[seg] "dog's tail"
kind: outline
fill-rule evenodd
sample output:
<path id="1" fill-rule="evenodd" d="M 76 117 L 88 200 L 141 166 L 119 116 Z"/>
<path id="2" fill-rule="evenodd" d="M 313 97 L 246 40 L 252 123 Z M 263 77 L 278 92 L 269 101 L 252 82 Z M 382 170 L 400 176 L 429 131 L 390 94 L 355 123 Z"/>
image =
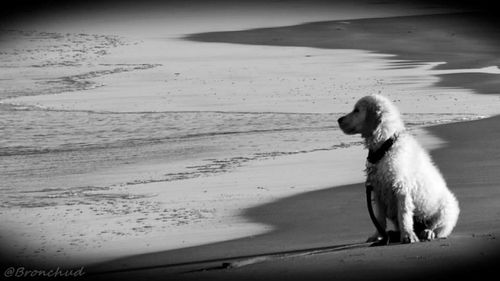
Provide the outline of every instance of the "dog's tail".
<path id="1" fill-rule="evenodd" d="M 436 227 L 434 230 L 437 238 L 444 238 L 448 237 L 456 225 L 460 212 L 458 200 L 456 198 L 450 191 L 445 198 L 441 208 L 439 211 L 438 221 L 436 223 Z"/>

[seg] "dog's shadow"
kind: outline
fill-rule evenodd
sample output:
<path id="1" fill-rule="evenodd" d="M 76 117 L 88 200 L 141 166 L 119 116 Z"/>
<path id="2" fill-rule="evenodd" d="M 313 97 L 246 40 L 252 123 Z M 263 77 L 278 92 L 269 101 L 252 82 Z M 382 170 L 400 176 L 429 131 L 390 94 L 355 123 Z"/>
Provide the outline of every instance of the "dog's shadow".
<path id="1" fill-rule="evenodd" d="M 181 264 L 195 261 L 214 260 L 235 257 L 295 252 L 323 249 L 347 249 L 352 245 L 366 244 L 366 239 L 375 229 L 369 217 L 366 207 L 364 185 L 360 184 L 348 185 L 303 193 L 244 210 L 241 214 L 247 221 L 271 227 L 271 230 L 262 234 L 221 242 L 167 251 L 150 253 L 121 258 L 92 266 L 92 271 L 110 271 L 131 268 L 153 268 L 171 264 Z"/>

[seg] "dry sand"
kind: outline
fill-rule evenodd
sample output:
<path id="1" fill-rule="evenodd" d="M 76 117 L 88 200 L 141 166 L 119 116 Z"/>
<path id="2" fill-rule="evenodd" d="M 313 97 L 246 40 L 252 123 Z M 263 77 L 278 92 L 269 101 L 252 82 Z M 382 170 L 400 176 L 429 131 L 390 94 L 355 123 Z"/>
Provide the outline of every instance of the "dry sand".
<path id="1" fill-rule="evenodd" d="M 162 279 L 169 278 L 193 280 L 266 280 L 279 278 L 303 280 L 314 279 L 364 280 L 368 279 L 409 280 L 432 279 L 447 280 L 472 276 L 483 276 L 494 271 L 500 248 L 497 238 L 500 228 L 498 219 L 500 194 L 497 187 L 500 183 L 500 148 L 497 143 L 500 136 L 500 117 L 470 122 L 442 125 L 430 128 L 430 132 L 446 140 L 446 145 L 433 151 L 432 156 L 460 201 L 462 212 L 458 225 L 449 239 L 430 242 L 386 247 L 349 249 L 327 253 L 277 259 L 236 268 L 222 269 L 185 273 L 189 271 L 221 264 L 217 259 L 338 245 L 361 243 L 373 230 L 365 209 L 363 184 L 357 184 L 343 186 L 301 194 L 249 209 L 244 212 L 245 217 L 255 222 L 273 225 L 273 231 L 259 235 L 230 241 L 164 252 L 134 256 L 99 265 L 93 268 L 96 272 L 118 270 L 118 272 L 94 276 L 103 278 L 122 277 L 145 279 Z M 466 15 L 450 16 L 429 16 L 424 19 L 416 17 L 351 21 L 347 24 L 338 22 L 311 24 L 299 26 L 229 33 L 231 39 L 226 39 L 225 34 L 209 35 L 209 40 L 201 35 L 196 39 L 254 44 L 295 45 L 319 45 L 324 48 L 340 48 L 338 41 L 350 48 L 359 44 L 346 39 L 360 39 L 371 41 L 365 46 L 378 46 L 374 51 L 392 52 L 404 57 L 420 60 L 447 61 L 452 66 L 469 66 L 472 59 L 476 67 L 495 66 L 498 55 L 491 34 L 496 34 L 497 29 L 485 31 L 481 25 L 463 24 Z M 438 85 L 471 88 L 481 93 L 496 93 L 497 80 L 485 79 L 493 76 L 483 75 L 476 81 L 471 74 L 448 74 Z M 393 42 L 401 38 L 392 34 L 379 41 L 378 33 L 399 30 L 403 26 L 405 40 Z M 335 27 L 341 25 L 348 37 L 341 40 L 330 32 L 342 32 Z M 435 34 L 440 40 L 430 51 L 426 47 Z M 213 260 L 207 263 L 193 264 L 188 263 L 197 260 Z M 475 60 L 477 46 L 485 47 Z M 279 43 L 274 44 L 275 32 L 281 35 Z M 363 29 L 357 33 L 348 28 L 359 26 Z M 409 23 L 416 24 L 413 29 L 406 29 Z M 403 43 L 411 41 L 412 48 Z M 317 29 L 325 32 L 317 34 Z M 169 267 L 164 265 L 179 264 Z"/>

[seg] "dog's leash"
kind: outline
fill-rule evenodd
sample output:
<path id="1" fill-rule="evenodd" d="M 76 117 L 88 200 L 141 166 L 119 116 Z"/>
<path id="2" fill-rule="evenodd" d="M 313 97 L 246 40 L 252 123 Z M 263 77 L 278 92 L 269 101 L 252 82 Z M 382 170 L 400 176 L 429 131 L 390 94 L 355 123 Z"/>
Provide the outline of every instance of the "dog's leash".
<path id="1" fill-rule="evenodd" d="M 387 245 L 391 243 L 400 241 L 400 233 L 395 231 L 388 231 L 387 233 L 383 227 L 380 224 L 376 218 L 373 211 L 372 202 L 372 195 L 373 187 L 368 181 L 365 185 L 366 189 L 366 195 L 367 205 L 370 217 L 378 232 L 382 237 L 382 239 L 373 243 L 371 246 L 378 246 Z M 382 144 L 378 150 L 369 150 L 367 161 L 372 164 L 375 164 L 381 160 L 391 148 L 400 135 L 396 134 L 389 138 Z"/>
<path id="2" fill-rule="evenodd" d="M 368 183 L 365 184 L 366 190 L 366 198 L 367 206 L 369 213 L 370 217 L 378 232 L 382 237 L 382 239 L 371 244 L 370 246 L 380 246 L 389 245 L 390 243 L 399 242 L 400 238 L 399 232 L 394 231 L 390 231 L 386 232 L 384 228 L 383 229 L 375 216 L 373 209 L 372 202 L 372 196 L 373 186 Z"/>

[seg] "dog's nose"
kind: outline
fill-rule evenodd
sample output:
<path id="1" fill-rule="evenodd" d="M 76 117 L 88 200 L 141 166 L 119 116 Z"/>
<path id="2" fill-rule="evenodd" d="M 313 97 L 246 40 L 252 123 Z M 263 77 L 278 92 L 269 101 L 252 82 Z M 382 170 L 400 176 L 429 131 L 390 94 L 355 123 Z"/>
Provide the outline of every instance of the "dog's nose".
<path id="1" fill-rule="evenodd" d="M 338 119 L 338 122 L 339 124 L 342 123 L 345 117 L 342 117 Z"/>

